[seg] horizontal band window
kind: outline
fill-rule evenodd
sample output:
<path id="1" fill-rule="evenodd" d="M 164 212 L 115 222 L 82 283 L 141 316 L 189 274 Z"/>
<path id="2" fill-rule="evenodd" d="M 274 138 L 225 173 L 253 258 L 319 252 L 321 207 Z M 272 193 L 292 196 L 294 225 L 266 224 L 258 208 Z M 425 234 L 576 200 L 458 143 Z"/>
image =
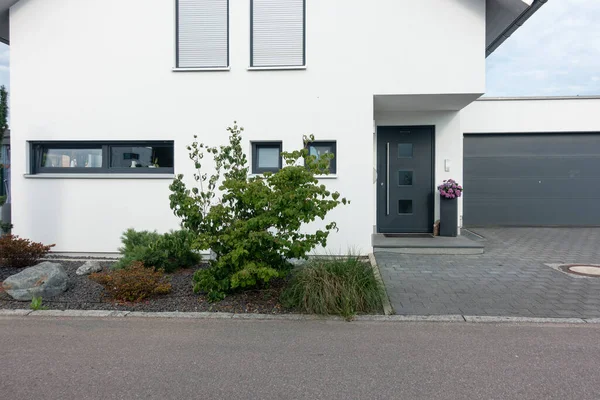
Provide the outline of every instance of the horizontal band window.
<path id="1" fill-rule="evenodd" d="M 58 141 L 54 142 L 31 142 L 31 174 L 54 173 L 82 173 L 87 174 L 100 173 L 104 174 L 109 173 L 153 173 L 168 174 L 174 172 L 174 141 L 168 141 L 79 142 L 74 141 Z"/>

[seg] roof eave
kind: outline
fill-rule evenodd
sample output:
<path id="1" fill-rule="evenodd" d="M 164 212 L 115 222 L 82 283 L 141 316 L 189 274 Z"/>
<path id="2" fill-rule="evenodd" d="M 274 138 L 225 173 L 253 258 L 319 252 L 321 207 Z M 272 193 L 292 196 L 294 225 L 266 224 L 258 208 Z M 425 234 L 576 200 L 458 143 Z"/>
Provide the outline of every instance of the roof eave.
<path id="1" fill-rule="evenodd" d="M 549 0 L 535 0 L 531 6 L 524 11 L 497 37 L 486 47 L 486 58 L 491 54 L 503 43 L 517 30 L 540 8 Z"/>

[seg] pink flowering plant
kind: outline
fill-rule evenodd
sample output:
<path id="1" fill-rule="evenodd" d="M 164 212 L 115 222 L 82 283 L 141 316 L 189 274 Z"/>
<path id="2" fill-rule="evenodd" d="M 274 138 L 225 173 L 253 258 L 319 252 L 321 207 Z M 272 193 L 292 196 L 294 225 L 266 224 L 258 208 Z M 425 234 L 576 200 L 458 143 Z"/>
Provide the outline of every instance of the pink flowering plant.
<path id="1" fill-rule="evenodd" d="M 440 195 L 444 198 L 450 199 L 454 199 L 462 196 L 463 187 L 456 182 L 452 179 L 448 180 L 444 180 L 442 184 L 438 186 L 438 190 L 440 191 Z"/>

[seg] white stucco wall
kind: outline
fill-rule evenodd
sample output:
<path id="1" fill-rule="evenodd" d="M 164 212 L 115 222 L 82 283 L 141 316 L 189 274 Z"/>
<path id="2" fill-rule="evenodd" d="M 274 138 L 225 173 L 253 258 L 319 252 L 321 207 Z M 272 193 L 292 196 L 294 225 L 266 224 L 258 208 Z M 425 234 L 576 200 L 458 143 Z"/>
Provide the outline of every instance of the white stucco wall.
<path id="1" fill-rule="evenodd" d="M 11 9 L 11 119 L 13 154 L 13 213 L 14 233 L 39 241 L 56 244 L 56 251 L 116 251 L 121 233 L 127 228 L 167 230 L 178 226 L 168 206 L 168 180 L 106 179 L 27 179 L 27 140 L 175 140 L 175 173 L 192 174 L 185 147 L 196 134 L 213 145 L 226 142 L 226 127 L 235 120 L 246 128 L 245 138 L 248 149 L 250 140 L 283 140 L 284 151 L 299 148 L 303 134 L 314 134 L 319 140 L 337 140 L 337 178 L 322 181 L 351 200 L 351 205 L 331 213 L 341 231 L 331 236 L 329 251 L 345 252 L 350 248 L 363 253 L 369 251 L 376 204 L 369 191 L 373 184 L 373 94 L 452 94 L 484 92 L 485 2 L 478 0 L 365 1 L 361 0 L 307 0 L 306 71 L 248 71 L 250 15 L 248 0 L 230 0 L 230 72 L 174 72 L 174 0 L 23 0 Z M 434 113 L 416 118 L 419 124 L 440 124 L 437 149 L 458 149 L 451 136 L 458 133 L 456 113 Z M 438 152 L 438 168 L 443 168 L 443 154 Z M 411 119 L 398 117 L 402 124 Z M 456 177 L 458 169 L 448 174 Z"/>
<path id="2" fill-rule="evenodd" d="M 558 97 L 554 98 L 529 98 L 513 99 L 505 98 L 480 100 L 472 103 L 461 112 L 461 123 L 463 133 L 513 133 L 556 132 L 581 132 L 600 131 L 600 98 L 579 97 L 566 98 Z"/>

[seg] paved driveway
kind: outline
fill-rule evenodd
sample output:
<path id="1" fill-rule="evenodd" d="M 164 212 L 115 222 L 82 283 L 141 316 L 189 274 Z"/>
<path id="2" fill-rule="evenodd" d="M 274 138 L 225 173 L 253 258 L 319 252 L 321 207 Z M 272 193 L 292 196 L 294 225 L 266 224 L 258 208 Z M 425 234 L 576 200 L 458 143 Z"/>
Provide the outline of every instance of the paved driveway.
<path id="1" fill-rule="evenodd" d="M 376 257 L 393 307 L 397 314 L 418 314 L 425 315 L 448 314 L 507 316 L 600 318 L 600 278 L 582 278 L 565 274 L 544 265 L 550 263 L 556 264 L 585 263 L 600 264 L 600 228 L 487 228 L 472 230 L 485 238 L 485 254 L 470 256 L 403 255 L 388 253 L 377 253 Z"/>

